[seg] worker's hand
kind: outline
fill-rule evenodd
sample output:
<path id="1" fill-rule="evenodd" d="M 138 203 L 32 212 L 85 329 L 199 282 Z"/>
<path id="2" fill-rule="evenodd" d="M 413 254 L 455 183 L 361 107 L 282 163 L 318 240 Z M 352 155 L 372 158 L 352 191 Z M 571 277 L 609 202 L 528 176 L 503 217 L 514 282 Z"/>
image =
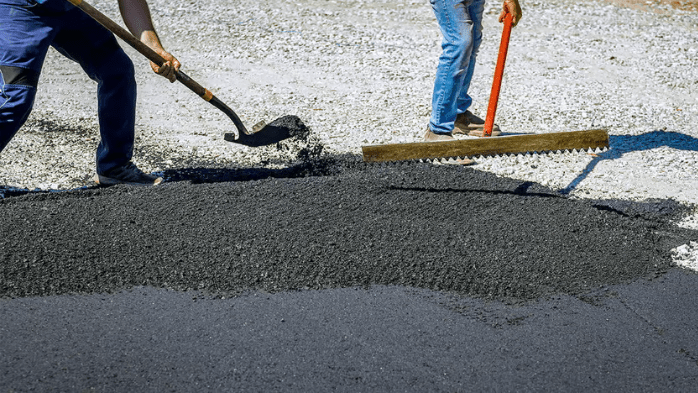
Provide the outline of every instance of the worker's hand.
<path id="1" fill-rule="evenodd" d="M 503 22 L 506 15 L 508 13 L 512 14 L 512 26 L 516 26 L 522 16 L 522 11 L 520 6 L 518 0 L 504 0 L 503 5 L 502 11 L 499 17 L 499 23 Z"/>
<path id="2" fill-rule="evenodd" d="M 172 55 L 164 49 L 157 35 L 154 30 L 146 30 L 141 33 L 140 37 L 141 41 L 147 45 L 166 61 L 161 66 L 153 62 L 150 63 L 152 69 L 156 73 L 166 78 L 172 82 L 176 82 L 176 76 L 175 72 L 178 71 L 181 65 L 179 61 Z"/>
<path id="3" fill-rule="evenodd" d="M 158 50 L 154 50 L 167 61 L 161 66 L 159 66 L 155 63 L 151 62 L 150 65 L 154 72 L 166 78 L 171 82 L 176 82 L 176 76 L 175 72 L 179 70 L 181 65 L 179 61 L 175 57 L 169 53 L 163 50 Z"/>
<path id="4" fill-rule="evenodd" d="M 154 28 L 151 18 L 151 14 L 146 0 L 118 0 L 121 13 L 125 23 L 130 32 L 162 57 L 166 62 L 161 66 L 151 62 L 151 67 L 154 72 L 165 77 L 172 82 L 176 81 L 176 77 L 175 72 L 179 70 L 180 64 L 178 60 L 164 49 Z"/>

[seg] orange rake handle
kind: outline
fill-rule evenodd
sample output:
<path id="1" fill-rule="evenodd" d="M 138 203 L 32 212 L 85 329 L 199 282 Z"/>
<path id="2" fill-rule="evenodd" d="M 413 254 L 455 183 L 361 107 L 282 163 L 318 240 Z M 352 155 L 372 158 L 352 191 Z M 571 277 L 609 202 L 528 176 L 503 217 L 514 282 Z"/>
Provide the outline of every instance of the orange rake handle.
<path id="1" fill-rule="evenodd" d="M 509 43 L 512 25 L 512 15 L 507 13 L 504 20 L 504 24 L 497 62 L 496 65 L 492 88 L 483 132 L 483 136 L 487 137 L 491 136 L 497 107 L 500 90 Z"/>

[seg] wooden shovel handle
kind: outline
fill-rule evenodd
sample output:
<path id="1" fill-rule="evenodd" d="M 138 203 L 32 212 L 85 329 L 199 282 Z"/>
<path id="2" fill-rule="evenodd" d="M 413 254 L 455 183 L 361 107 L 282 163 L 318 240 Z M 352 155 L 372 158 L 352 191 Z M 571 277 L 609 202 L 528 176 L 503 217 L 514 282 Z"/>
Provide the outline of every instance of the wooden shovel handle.
<path id="1" fill-rule="evenodd" d="M 151 61 L 161 67 L 166 62 L 164 58 L 125 29 L 83 0 L 67 0 L 80 9 L 135 49 Z M 182 72 L 176 70 L 176 76 L 179 81 L 195 93 L 207 101 L 211 101 L 213 97 L 212 93 Z"/>
<path id="2" fill-rule="evenodd" d="M 496 65 L 492 88 L 483 132 L 483 136 L 487 137 L 491 136 L 496 112 L 503 74 L 508 48 L 512 25 L 512 13 L 507 13 L 504 20 L 504 24 L 497 62 Z"/>
<path id="3" fill-rule="evenodd" d="M 80 9 L 95 20 L 131 46 L 151 61 L 161 66 L 166 62 L 164 58 L 129 32 L 83 0 L 66 0 Z M 181 71 L 175 71 L 176 77 L 179 82 L 223 112 L 232 120 L 239 132 L 239 138 L 244 138 L 245 136 L 252 135 L 246 128 L 241 120 L 233 110 L 213 95 L 211 91 L 205 88 Z M 263 127 L 263 123 L 259 123 L 254 129 L 259 129 Z"/>

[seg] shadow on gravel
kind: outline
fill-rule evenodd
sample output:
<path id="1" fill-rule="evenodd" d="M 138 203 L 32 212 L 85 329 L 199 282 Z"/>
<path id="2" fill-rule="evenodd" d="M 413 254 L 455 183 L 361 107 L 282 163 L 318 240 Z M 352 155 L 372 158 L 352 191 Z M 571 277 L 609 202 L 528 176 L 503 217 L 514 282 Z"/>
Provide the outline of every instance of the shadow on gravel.
<path id="1" fill-rule="evenodd" d="M 15 197 L 32 193 L 40 193 L 37 191 L 33 191 L 26 189 L 20 189 L 12 187 L 10 187 L 0 186 L 0 199 L 2 199 L 10 197 Z"/>
<path id="2" fill-rule="evenodd" d="M 218 183 L 262 180 L 272 178 L 289 179 L 313 176 L 324 176 L 336 174 L 349 163 L 358 161 L 355 155 L 348 154 L 340 155 L 325 155 L 321 158 L 311 157 L 301 162 L 278 168 L 253 167 L 243 168 L 210 168 L 202 167 L 176 168 L 165 170 L 162 174 L 166 182 L 189 182 L 193 184 Z"/>
<path id="3" fill-rule="evenodd" d="M 237 182 L 254 181 L 268 179 L 292 179 L 296 178 L 333 175 L 350 166 L 355 166 L 360 160 L 357 156 L 350 154 L 325 155 L 321 158 L 314 158 L 284 167 L 276 168 L 255 167 L 239 168 L 194 167 L 182 168 L 174 168 L 159 172 L 164 178 L 166 183 L 187 182 L 194 184 Z M 35 195 L 74 191 L 99 189 L 100 187 L 96 185 L 67 190 L 32 190 L 24 188 L 7 187 L 0 185 L 0 200 L 7 198 L 28 195 Z"/>
<path id="4" fill-rule="evenodd" d="M 272 178 L 296 178 L 312 176 L 323 176 L 337 173 L 340 167 L 352 162 L 360 162 L 360 158 L 352 154 L 331 154 L 327 153 L 324 145 L 312 135 L 310 130 L 298 116 L 288 115 L 279 118 L 268 124 L 251 139 L 262 135 L 257 144 L 246 144 L 250 146 L 266 146 L 284 152 L 288 159 L 272 159 L 261 164 L 276 167 L 219 168 L 193 167 L 169 169 L 162 173 L 167 182 L 189 182 L 195 184 L 232 182 L 262 180 Z M 236 143 L 232 134 L 226 134 L 225 141 Z M 271 135 L 271 139 L 266 138 L 261 134 Z M 276 140 L 275 136 L 283 136 L 281 140 Z"/>
<path id="5" fill-rule="evenodd" d="M 440 193 L 451 193 L 456 192 L 496 195 L 500 194 L 507 195 L 515 195 L 531 197 L 552 198 L 563 198 L 565 197 L 549 193 L 533 192 L 528 192 L 528 189 L 537 183 L 527 181 L 522 183 L 513 190 L 497 190 L 475 189 L 467 189 L 469 190 L 451 188 L 441 189 L 430 188 L 404 187 L 391 187 L 391 189 L 417 192 Z"/>
<path id="6" fill-rule="evenodd" d="M 594 169 L 602 160 L 612 160 L 621 158 L 625 153 L 655 149 L 661 147 L 668 147 L 679 150 L 692 151 L 698 151 L 698 139 L 678 132 L 671 132 L 660 130 L 656 130 L 651 132 L 639 135 L 615 135 L 610 136 L 610 149 L 600 154 L 590 162 L 580 175 L 575 178 L 571 183 L 559 192 L 565 195 L 574 191 L 577 187 Z"/>

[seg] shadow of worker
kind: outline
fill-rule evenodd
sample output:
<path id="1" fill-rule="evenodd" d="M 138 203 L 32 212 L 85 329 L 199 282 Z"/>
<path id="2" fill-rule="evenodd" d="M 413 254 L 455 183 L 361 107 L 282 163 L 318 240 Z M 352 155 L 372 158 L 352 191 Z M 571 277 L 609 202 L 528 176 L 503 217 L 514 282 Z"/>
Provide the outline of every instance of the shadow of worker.
<path id="1" fill-rule="evenodd" d="M 668 147 L 679 150 L 692 151 L 698 152 L 698 139 L 678 132 L 669 132 L 661 130 L 657 130 L 639 135 L 618 135 L 609 137 L 609 150 L 598 154 L 574 180 L 567 186 L 558 192 L 562 194 L 568 194 L 574 191 L 577 187 L 594 169 L 601 161 L 619 159 L 625 154 L 630 152 L 643 151 L 654 149 L 661 147 Z"/>

